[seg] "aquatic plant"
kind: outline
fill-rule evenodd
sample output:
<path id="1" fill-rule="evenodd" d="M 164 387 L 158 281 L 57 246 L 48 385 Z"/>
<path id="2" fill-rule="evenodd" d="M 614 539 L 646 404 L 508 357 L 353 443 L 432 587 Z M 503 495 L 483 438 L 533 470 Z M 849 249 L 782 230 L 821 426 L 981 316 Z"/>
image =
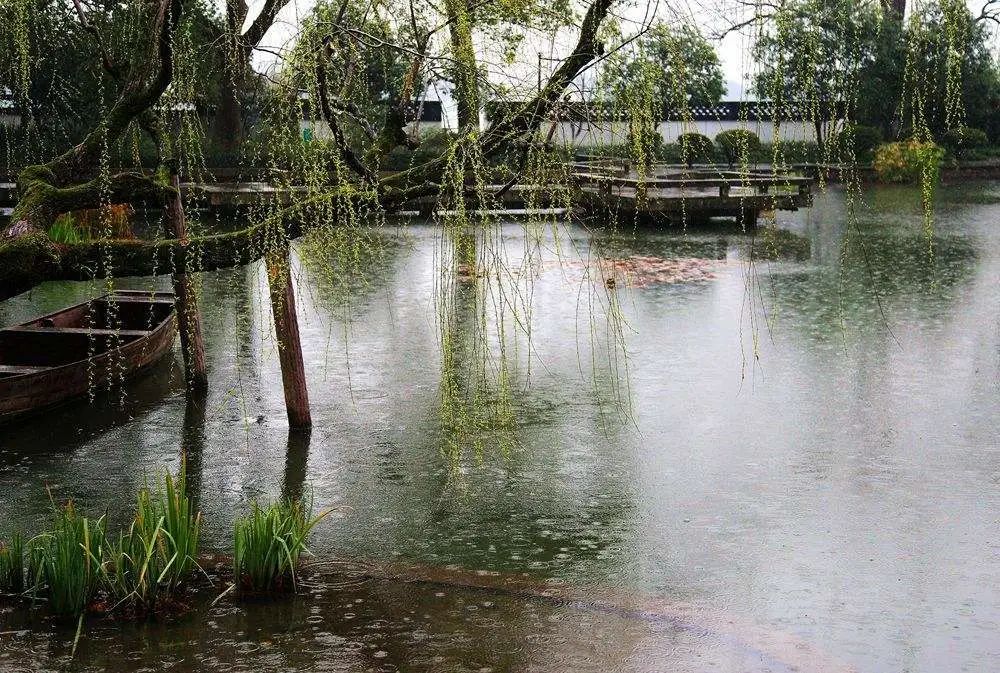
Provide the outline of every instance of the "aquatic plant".
<path id="1" fill-rule="evenodd" d="M 68 213 L 62 213 L 54 222 L 47 232 L 50 239 L 56 243 L 69 244 L 80 243 L 84 238 L 75 225 L 72 215 Z"/>
<path id="2" fill-rule="evenodd" d="M 110 596 L 116 601 L 115 605 L 129 604 L 151 608 L 159 600 L 175 592 L 196 565 L 196 557 L 200 534 L 201 515 L 194 511 L 190 498 L 186 494 L 186 478 L 183 466 L 176 480 L 169 472 L 165 475 L 162 490 L 153 493 L 147 486 L 138 493 L 135 517 L 127 532 L 120 533 L 116 543 L 108 545 L 104 580 Z"/>
<path id="3" fill-rule="evenodd" d="M 0 593 L 7 593 L 16 594 L 24 591 L 24 575 L 25 571 L 24 562 L 24 540 L 20 534 L 15 533 L 8 542 L 0 542 Z"/>
<path id="4" fill-rule="evenodd" d="M 71 501 L 66 506 L 57 510 L 52 530 L 29 540 L 29 580 L 32 584 L 32 596 L 46 598 L 49 607 L 55 614 L 65 616 L 77 616 L 83 613 L 94 597 L 101 581 L 105 536 L 105 518 L 91 519 L 78 514 Z"/>
<path id="5" fill-rule="evenodd" d="M 254 591 L 267 591 L 286 588 L 285 581 L 290 579 L 293 590 L 296 582 L 295 570 L 302 554 L 308 552 L 306 545 L 307 537 L 315 525 L 327 515 L 328 511 L 312 516 L 311 509 L 298 500 L 277 502 L 264 505 L 251 503 L 251 513 L 236 520 L 234 527 L 234 551 L 233 564 L 235 581 L 241 587 Z"/>

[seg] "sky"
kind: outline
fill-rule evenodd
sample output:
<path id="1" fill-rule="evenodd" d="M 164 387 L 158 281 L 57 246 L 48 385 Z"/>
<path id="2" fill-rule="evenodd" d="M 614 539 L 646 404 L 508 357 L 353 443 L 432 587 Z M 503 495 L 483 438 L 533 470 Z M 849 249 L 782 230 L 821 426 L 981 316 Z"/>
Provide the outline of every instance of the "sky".
<path id="1" fill-rule="evenodd" d="M 707 32 L 715 30 L 719 25 L 744 18 L 733 5 L 722 0 L 649 0 L 650 6 L 640 0 L 625 0 L 636 3 L 621 13 L 623 20 L 640 23 L 650 7 L 654 8 L 654 16 L 672 22 L 694 22 Z M 543 76 L 555 67 L 558 58 L 570 48 L 576 37 L 565 31 L 554 40 L 549 37 L 528 37 L 520 49 L 518 58 L 513 66 L 496 68 L 495 77 L 517 88 L 528 90 L 535 88 L 537 80 L 537 52 L 544 52 L 545 59 L 542 63 Z M 732 33 L 720 42 L 714 42 L 721 62 L 728 89 L 723 99 L 741 100 L 746 98 L 747 78 L 753 74 L 753 66 L 748 57 L 751 41 L 744 35 Z M 265 38 L 262 47 L 279 48 L 293 37 L 301 19 L 307 15 L 316 0 L 293 0 L 279 14 L 275 25 Z M 274 61 L 274 56 L 264 50 L 255 53 L 255 64 L 258 69 L 269 68 Z M 970 10 L 978 15 L 987 0 L 966 0 Z M 264 0 L 251 0 L 248 23 L 258 12 Z M 993 31 L 994 51 L 1000 48 L 997 31 Z M 427 96 L 433 100 L 441 93 L 429 91 Z M 910 0 L 910 6 L 922 0 Z"/>

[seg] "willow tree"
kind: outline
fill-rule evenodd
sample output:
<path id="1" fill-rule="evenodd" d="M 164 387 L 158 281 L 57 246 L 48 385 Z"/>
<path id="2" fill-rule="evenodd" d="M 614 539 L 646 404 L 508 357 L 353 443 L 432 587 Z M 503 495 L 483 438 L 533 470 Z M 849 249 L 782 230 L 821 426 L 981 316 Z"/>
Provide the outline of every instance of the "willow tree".
<path id="1" fill-rule="evenodd" d="M 96 37 L 95 51 L 108 80 L 113 83 L 111 100 L 102 102 L 83 139 L 45 162 L 27 167 L 17 177 L 18 200 L 1 244 L 0 285 L 4 296 L 9 296 L 49 277 L 59 276 L 68 259 L 79 251 L 59 249 L 46 233 L 61 214 L 79 210 L 99 208 L 110 203 L 150 201 L 163 204 L 173 191 L 163 176 L 150 176 L 138 171 L 110 172 L 105 157 L 110 145 L 120 140 L 131 128 L 141 127 L 159 141 L 162 130 L 153 109 L 172 81 L 174 68 L 173 40 L 181 21 L 185 0 L 149 0 L 132 7 L 134 49 L 130 50 L 128 61 L 116 58 L 109 47 Z M 91 269 L 86 275 L 103 274 L 105 256 L 91 251 L 84 262 Z M 92 25 L 81 7 L 79 16 L 82 25 Z M 18 54 L 26 55 L 28 50 L 18 45 Z M 32 64 L 20 63 L 16 66 L 27 70 Z M 27 35 L 19 35 L 14 40 L 27 40 Z"/>
<path id="2" fill-rule="evenodd" d="M 18 177 L 18 202 L 0 247 L 0 293 L 8 297 L 46 279 L 150 273 L 167 254 L 194 271 L 241 264 L 260 255 L 258 242 L 267 238 L 275 220 L 292 237 L 299 235 L 303 204 L 235 234 L 190 241 L 110 241 L 57 244 L 45 234 L 59 214 L 113 203 L 164 202 L 171 190 L 162 180 L 138 170 L 111 173 L 106 150 L 138 127 L 162 144 L 171 140 L 160 132 L 165 111 L 156 109 L 176 74 L 174 42 L 180 40 L 179 26 L 185 21 L 186 0 L 147 2 L 136 4 L 127 60 L 104 58 L 111 50 L 95 30 L 92 57 L 101 64 L 104 79 L 115 82 L 115 96 L 91 123 L 86 138 L 46 162 L 25 168 Z M 369 33 L 366 24 L 350 23 L 349 3 L 343 1 L 331 19 L 305 24 L 297 38 L 296 62 L 287 69 L 309 79 L 316 107 L 334 133 L 333 157 L 346 171 L 313 201 L 331 201 L 350 193 L 372 195 L 383 208 L 394 209 L 414 197 L 439 194 L 453 151 L 442 152 L 410 170 L 388 176 L 377 175 L 380 158 L 405 141 L 406 109 L 429 75 L 436 73 L 453 78 L 460 109 L 477 109 L 483 78 L 467 34 L 485 10 L 469 11 L 457 6 L 440 16 L 427 8 L 421 21 L 415 6 L 410 6 L 410 31 L 399 30 L 390 44 Z M 597 58 L 600 48 L 599 33 L 613 0 L 598 0 L 585 8 L 579 20 L 571 12 L 561 23 L 576 26 L 576 41 L 539 92 L 481 134 L 464 114 L 474 139 L 466 142 L 462 157 L 474 143 L 474 156 L 487 160 L 515 147 L 524 161 L 537 129 L 574 79 Z M 356 122 L 354 110 L 326 84 L 338 50 L 356 50 L 367 45 L 402 54 L 409 65 L 387 86 L 390 91 L 384 117 L 374 135 L 339 133 L 340 128 Z M 504 7 L 492 7 L 493 15 L 482 20 L 494 27 Z M 93 26 L 94 20 L 81 9 L 79 21 Z M 294 100 L 285 111 L 298 115 Z M 377 143 L 358 146 L 373 136 Z M 529 15 L 536 10 L 520 8 Z"/>

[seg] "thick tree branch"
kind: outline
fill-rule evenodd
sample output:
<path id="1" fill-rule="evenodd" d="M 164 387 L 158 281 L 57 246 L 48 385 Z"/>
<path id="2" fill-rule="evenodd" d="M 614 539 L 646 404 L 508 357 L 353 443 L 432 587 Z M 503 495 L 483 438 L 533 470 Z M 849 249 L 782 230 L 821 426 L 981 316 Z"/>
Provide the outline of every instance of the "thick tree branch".
<path id="1" fill-rule="evenodd" d="M 156 241 L 134 240 L 106 240 L 64 245 L 53 243 L 43 231 L 18 232 L 5 242 L 0 233 L 0 300 L 6 299 L 45 281 L 56 280 L 89 280 L 103 277 L 112 272 L 117 276 L 145 276 L 168 273 L 175 269 L 183 269 L 187 272 L 207 271 L 247 264 L 261 258 L 274 240 L 273 225 L 270 221 L 244 230 L 183 241 L 174 239 Z M 296 220 L 288 219 L 284 233 L 289 239 L 301 236 L 301 229 Z"/>
<path id="2" fill-rule="evenodd" d="M 345 137 L 334 112 L 330 105 L 324 61 L 322 60 L 316 65 L 319 105 L 321 115 L 328 125 L 333 135 L 336 146 L 341 157 L 350 169 L 368 181 L 374 183 L 375 178 L 371 171 L 366 167 L 350 146 Z M 329 56 L 329 46 L 324 49 L 324 55 Z"/>
<path id="3" fill-rule="evenodd" d="M 266 0 L 265 4 L 261 11 L 251 24 L 243 36 L 243 41 L 251 47 L 256 47 L 263 39 L 268 30 L 271 28 L 278 13 L 288 2 L 288 0 Z M 244 19 L 246 15 L 244 12 Z"/>
<path id="4" fill-rule="evenodd" d="M 133 67 L 119 97 L 109 111 L 106 117 L 77 145 L 48 163 L 46 167 L 54 177 L 56 184 L 63 184 L 92 175 L 97 166 L 96 156 L 104 145 L 117 139 L 133 120 L 149 110 L 160 97 L 170 83 L 173 73 L 172 44 L 173 34 L 179 22 L 184 0 L 159 0 L 157 10 L 152 23 L 152 38 L 147 61 L 156 67 L 152 77 L 143 67 Z"/>
<path id="5" fill-rule="evenodd" d="M 573 50 L 552 74 L 537 96 L 510 115 L 494 121 L 480 139 L 482 155 L 492 158 L 507 146 L 530 143 L 530 136 L 551 113 L 552 108 L 557 105 L 565 90 L 581 72 L 601 54 L 604 47 L 597 42 L 597 34 L 615 0 L 596 0 L 586 11 L 577 42 Z M 382 180 L 381 189 L 383 203 L 388 207 L 395 207 L 415 198 L 440 192 L 440 186 L 436 183 L 445 167 L 446 157 L 440 157 L 407 171 L 400 172 Z"/>

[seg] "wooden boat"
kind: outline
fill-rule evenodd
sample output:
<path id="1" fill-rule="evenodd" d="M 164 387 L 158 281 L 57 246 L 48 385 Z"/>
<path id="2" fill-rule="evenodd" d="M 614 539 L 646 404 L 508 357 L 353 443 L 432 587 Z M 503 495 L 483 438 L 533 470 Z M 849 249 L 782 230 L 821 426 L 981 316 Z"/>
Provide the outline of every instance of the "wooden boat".
<path id="1" fill-rule="evenodd" d="M 171 350 L 176 330 L 175 302 L 173 293 L 120 290 L 12 327 L 0 329 L 0 423 L 85 395 L 91 390 L 107 390 L 153 364 Z"/>

